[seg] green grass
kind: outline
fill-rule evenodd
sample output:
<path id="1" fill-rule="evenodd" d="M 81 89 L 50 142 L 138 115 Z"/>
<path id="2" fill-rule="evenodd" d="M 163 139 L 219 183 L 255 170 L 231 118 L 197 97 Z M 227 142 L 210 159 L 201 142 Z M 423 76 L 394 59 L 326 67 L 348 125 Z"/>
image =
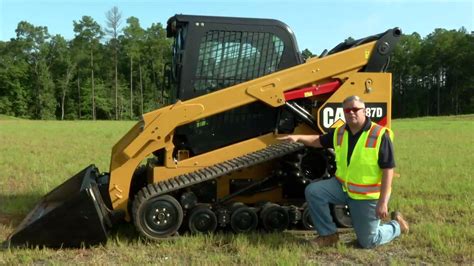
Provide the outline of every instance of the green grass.
<path id="1" fill-rule="evenodd" d="M 325 264 L 474 264 L 474 184 L 472 178 L 474 158 L 474 115 L 465 116 L 395 120 L 393 124 L 397 165 L 396 172 L 401 175 L 395 178 L 390 209 L 401 209 L 411 224 L 411 232 L 391 243 L 372 250 L 362 250 L 353 244 L 355 237 L 351 230 L 343 232 L 343 242 L 336 247 L 317 250 L 300 244 L 299 240 L 305 236 L 286 232 L 281 234 L 259 234 L 239 235 L 219 233 L 211 236 L 183 236 L 175 240 L 149 244 L 139 239 L 132 226 L 127 224 L 120 226 L 111 236 L 107 245 L 88 249 L 11 249 L 0 252 L 0 264 L 64 264 L 68 263 L 107 264 L 166 264 L 177 265 L 194 263 L 207 265 L 224 264 L 251 264 L 274 265 Z M 90 164 L 95 163 L 101 171 L 108 171 L 111 149 L 115 142 L 133 126 L 134 122 L 82 121 L 30 121 L 0 116 L 0 241 L 4 240 L 14 228 L 42 196 L 71 176 Z"/>
<path id="2" fill-rule="evenodd" d="M 18 118 L 2 114 L 0 114 L 0 120 L 18 120 L 21 118 Z"/>

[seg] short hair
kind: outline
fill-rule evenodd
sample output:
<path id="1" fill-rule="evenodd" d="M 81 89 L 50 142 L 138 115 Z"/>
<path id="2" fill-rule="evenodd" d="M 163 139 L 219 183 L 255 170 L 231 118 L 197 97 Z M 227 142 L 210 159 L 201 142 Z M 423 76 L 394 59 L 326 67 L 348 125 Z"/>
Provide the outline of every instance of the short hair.
<path id="1" fill-rule="evenodd" d="M 365 108 L 365 103 L 360 97 L 356 95 L 353 95 L 348 97 L 343 100 L 342 105 L 343 105 L 350 102 L 355 101 L 362 103 L 364 106 Z"/>

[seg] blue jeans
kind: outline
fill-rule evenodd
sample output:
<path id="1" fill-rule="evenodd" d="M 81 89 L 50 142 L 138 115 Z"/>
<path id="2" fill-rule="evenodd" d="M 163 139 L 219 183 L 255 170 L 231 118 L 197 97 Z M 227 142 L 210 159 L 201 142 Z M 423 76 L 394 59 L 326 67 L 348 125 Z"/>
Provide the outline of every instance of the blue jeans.
<path id="1" fill-rule="evenodd" d="M 378 200 L 356 200 L 349 198 L 348 194 L 342 190 L 342 184 L 334 177 L 329 179 L 311 183 L 305 190 L 305 196 L 310 210 L 310 214 L 315 228 L 319 235 L 324 236 L 335 234 L 337 229 L 330 212 L 329 204 L 347 204 L 350 211 L 353 225 L 359 244 L 364 248 L 372 248 L 389 242 L 401 234 L 400 227 L 397 221 L 393 220 L 386 224 L 380 224 L 380 220 L 376 216 L 376 205 Z"/>

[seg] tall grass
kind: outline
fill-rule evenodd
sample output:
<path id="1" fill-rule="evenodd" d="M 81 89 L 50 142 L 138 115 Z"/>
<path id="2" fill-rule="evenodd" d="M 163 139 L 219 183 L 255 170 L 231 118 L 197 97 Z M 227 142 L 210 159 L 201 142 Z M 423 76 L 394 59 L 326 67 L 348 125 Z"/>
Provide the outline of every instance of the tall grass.
<path id="1" fill-rule="evenodd" d="M 389 244 L 372 250 L 362 250 L 354 244 L 355 235 L 349 231 L 343 233 L 343 242 L 336 247 L 317 250 L 299 243 L 304 236 L 287 232 L 279 234 L 258 234 L 239 235 L 218 233 L 210 236 L 182 236 L 174 240 L 155 243 L 147 243 L 139 238 L 131 225 L 123 224 L 112 233 L 107 245 L 86 249 L 59 250 L 45 249 L 15 249 L 0 251 L 0 264 L 64 264 L 68 263 L 115 264 L 167 264 L 176 265 L 196 263 L 205 265 L 228 264 L 294 265 L 303 264 L 349 263 L 418 264 L 427 263 L 438 264 L 451 263 L 474 264 L 474 184 L 472 178 L 474 158 L 474 115 L 467 116 L 409 119 L 395 120 L 393 124 L 398 177 L 394 181 L 390 208 L 402 210 L 411 225 L 411 233 Z M 134 122 L 84 121 L 35 121 L 6 119 L 0 116 L 0 241 L 6 238 L 22 218 L 42 196 L 74 174 L 93 163 L 102 171 L 108 171 L 111 149 L 115 142 L 133 126 Z"/>

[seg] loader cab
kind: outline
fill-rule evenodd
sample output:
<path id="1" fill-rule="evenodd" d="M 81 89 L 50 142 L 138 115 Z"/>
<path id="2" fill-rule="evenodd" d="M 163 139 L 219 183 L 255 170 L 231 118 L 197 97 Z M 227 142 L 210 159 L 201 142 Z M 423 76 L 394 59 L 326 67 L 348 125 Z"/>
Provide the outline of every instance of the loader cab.
<path id="1" fill-rule="evenodd" d="M 176 91 L 169 96 L 174 96 L 176 100 L 186 100 L 205 94 L 290 67 L 294 66 L 303 62 L 293 33 L 289 27 L 280 21 L 267 19 L 239 18 L 181 15 L 175 15 L 167 21 L 167 37 L 172 37 L 174 41 L 172 54 L 171 77 L 171 83 Z"/>
<path id="2" fill-rule="evenodd" d="M 290 28 L 280 21 L 267 19 L 238 18 L 202 16 L 176 15 L 167 20 L 167 36 L 174 39 L 172 54 L 172 62 L 168 69 L 169 99 L 171 104 L 179 100 L 183 101 L 197 97 L 303 63 L 294 35 Z M 262 103 L 253 103 L 177 128 L 175 132 L 175 146 L 179 149 L 189 150 L 195 155 L 273 131 L 276 127 L 278 110 L 267 106 Z"/>

